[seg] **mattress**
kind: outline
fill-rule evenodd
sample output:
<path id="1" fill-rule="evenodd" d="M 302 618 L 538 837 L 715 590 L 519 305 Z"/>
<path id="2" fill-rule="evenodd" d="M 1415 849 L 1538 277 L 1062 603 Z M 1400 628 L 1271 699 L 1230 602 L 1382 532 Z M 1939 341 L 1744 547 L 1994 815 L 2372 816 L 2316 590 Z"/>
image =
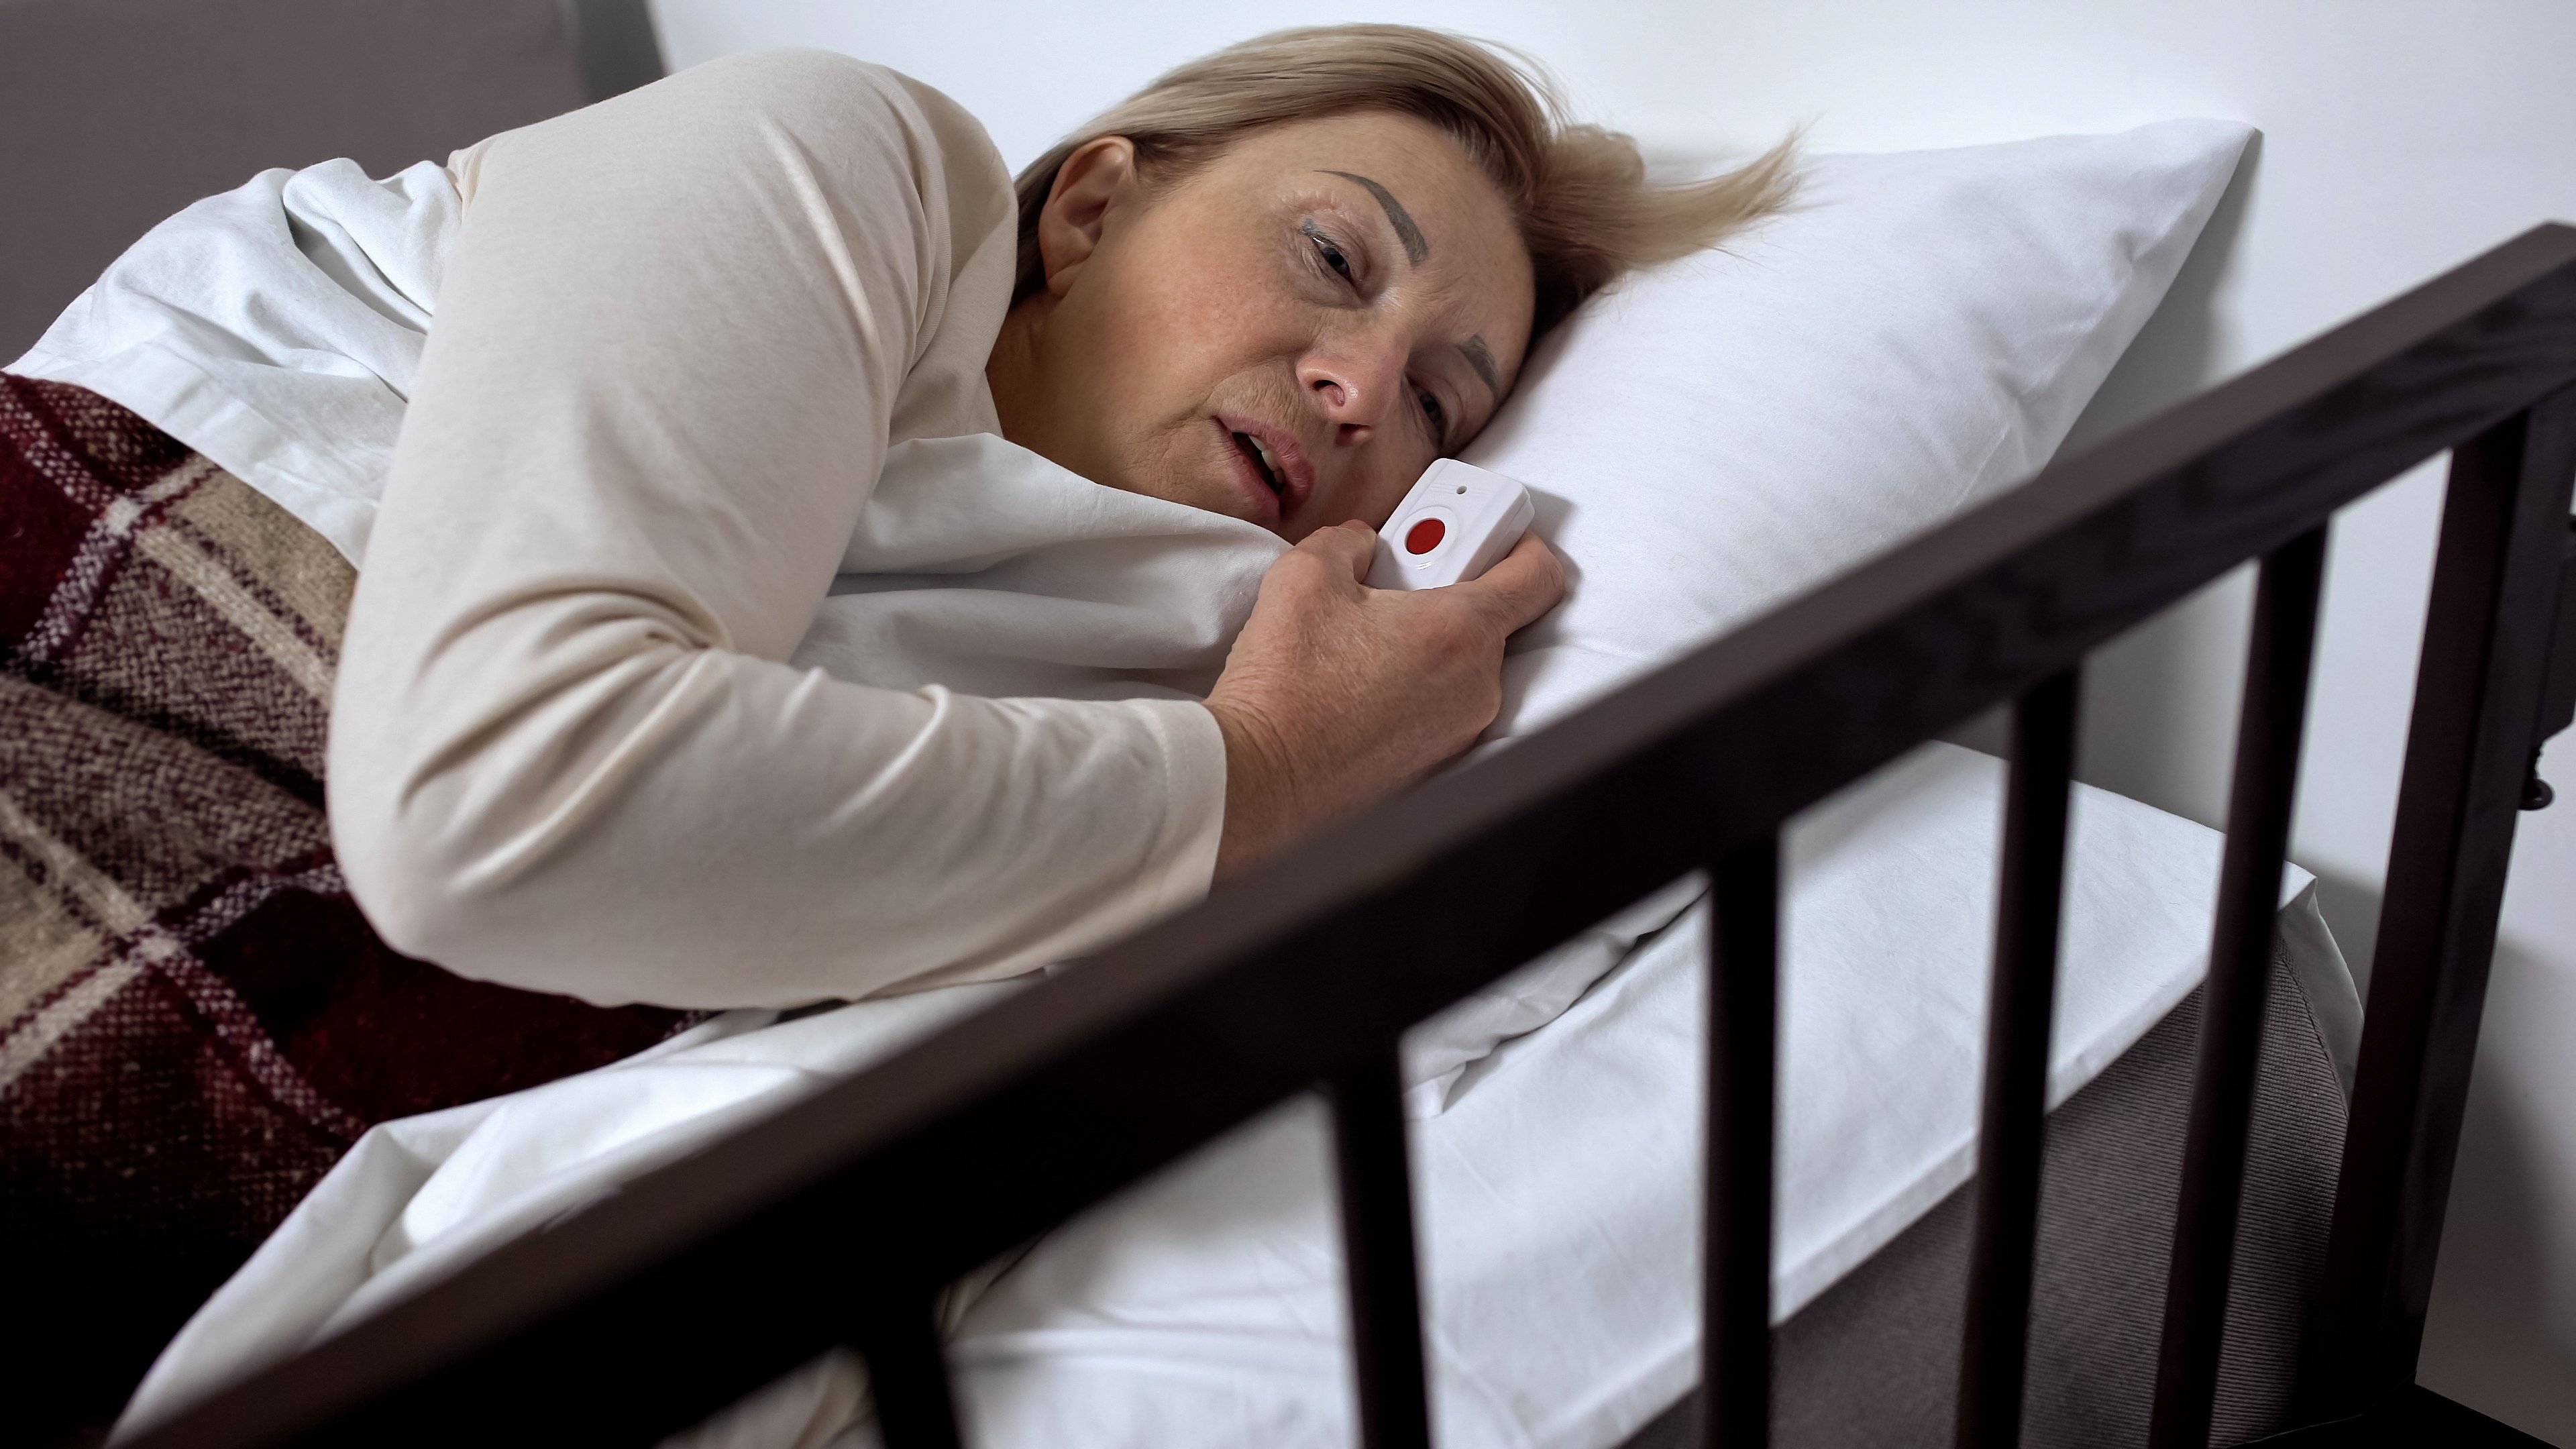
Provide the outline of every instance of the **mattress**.
<path id="1" fill-rule="evenodd" d="M 1444 1116 L 1414 1129 L 1418 1213 L 1423 1237 L 1427 1358 L 1440 1443 L 1607 1449 L 1671 1409 L 1697 1381 L 1703 915 L 1696 912 L 1648 944 L 1564 1018 L 1474 1069 Z M 989 1446 L 1356 1443 L 1329 1173 L 1329 1135 L 1320 1103 L 1296 1104 L 1049 1236 L 964 1314 L 950 1342 L 971 1441 Z M 1930 1056 L 1937 1026 L 1903 1021 L 1864 1000 L 1839 1015 L 1796 967 L 1797 939 L 1824 925 L 1792 908 L 1792 963 L 1785 992 L 1778 1242 L 1773 1269 L 1785 1353 L 1808 1391 L 1783 1405 L 1790 1425 L 1779 1442 L 1838 1446 L 1947 1442 L 1955 1324 L 1922 1331 L 1938 1301 L 1863 1304 L 1872 1331 L 1891 1334 L 1918 1361 L 1906 1369 L 1887 1343 L 1816 1330 L 1837 1318 L 1825 1291 L 1892 1247 L 1898 1259 L 1943 1257 L 1955 1303 L 1972 1131 L 1944 1140 L 1949 1123 L 1974 1121 L 1969 1101 L 1933 1101 L 1958 1085 L 1896 1070 L 1861 1091 L 1814 1090 L 1821 1063 L 1856 1072 Z M 2126 1413 L 2151 1375 L 2170 1182 L 2145 1158 L 2087 1182 L 2059 1165 L 2046 1264 L 2058 1269 L 2071 1248 L 2079 1259 L 2050 1277 L 2037 1391 L 2065 1400 L 2059 1418 L 2082 1428 Z M 2098 912 L 2074 922 L 2065 982 L 2074 1010 L 2060 1011 L 2057 1078 L 2104 1089 L 2090 1099 L 2061 1101 L 2058 1122 L 2110 1119 L 2094 1136 L 2178 1144 L 2194 1016 L 2160 1002 L 2140 1032 L 2089 1030 L 2115 1009 L 2107 992 L 2087 1003 L 2106 945 Z M 2280 970 L 2350 992 L 2340 964 L 2288 949 L 2319 938 L 2311 886 L 2289 903 Z M 2341 1102 L 2334 1066 L 2303 993 L 2284 993 L 2284 1021 L 2308 1033 L 2305 1054 L 2274 1053 Z M 1902 933 L 1928 924 L 1920 910 L 1856 921 L 1843 901 L 1829 914 L 1844 929 Z M 1890 1406 L 1873 1440 L 1834 1415 L 1850 1394 Z M 2120 864 L 2131 891 L 2154 891 L 2152 844 Z M 2254 1418 L 2278 1411 L 2286 1362 L 2252 1394 Z M 1940 1393 L 1870 1392 L 1878 1374 L 1900 1372 Z M 2332 1175 L 2331 1146 L 2295 1154 L 2310 1179 Z M 1881 1003 L 1930 1014 L 1922 993 L 1890 985 Z M 2068 1054 L 2100 1053 L 2118 1072 L 2068 1072 Z M 2125 1364 L 2102 1405 L 2088 1380 L 2103 1364 Z M 2143 1433 L 2031 1439 L 2072 1444 L 2135 1442 Z M 2103 880 L 2088 875 L 2079 845 L 2075 899 Z M 2049 1333 L 2094 1335 L 2084 1353 Z M 2092 871 L 2111 866 L 2097 834 Z M 1873 1135 L 1904 1136 L 1911 1157 Z M 715 1434 L 702 1443 L 772 1441 Z M 2119 1357 L 2143 1333 L 2143 1357 Z"/>
<path id="2" fill-rule="evenodd" d="M 1610 1449 L 1669 1413 L 1696 1380 L 1704 911 L 1695 908 L 1640 944 L 1555 1022 L 1506 1042 L 1451 1084 L 1444 1111 L 1413 1126 L 1435 1428 L 1443 1442 Z M 1353 1434 L 1326 1114 L 1300 1097 L 1048 1234 L 957 1293 L 949 1346 L 971 1439 L 985 1445 L 1348 1444 Z M 1776 1310 L 1794 1337 L 1808 1305 L 1922 1220 L 1935 1228 L 1972 1166 L 2002 766 L 1987 756 L 1934 744 L 1805 815 L 1788 834 Z M 688 1045 L 503 1099 L 378 1128 L 179 1336 L 139 1392 L 129 1420 L 155 1418 L 213 1384 L 375 1311 L 530 1223 L 548 1220 L 827 1077 L 857 1068 L 1009 986 L 988 986 L 873 1003 Z M 2221 840 L 2213 831 L 2100 791 L 2078 789 L 2067 887 L 2065 955 L 2051 1047 L 2050 1105 L 2075 1095 L 2173 1015 L 2202 975 Z M 687 1436 L 695 1445 L 866 1443 L 857 1368 L 838 1354 L 798 1371 Z M 2323 1059 L 2347 1072 L 2359 1003 L 2315 912 L 2310 879 L 2292 871 L 2283 934 Z"/>
<path id="3" fill-rule="evenodd" d="M 2202 999 L 2197 989 L 2150 1033 L 2048 1119 L 2022 1438 L 2033 1449 L 2080 1449 L 2146 1442 Z M 2276 956 L 2267 1007 L 2212 1441 L 2237 1445 L 2285 1429 L 2302 1328 L 2321 1281 L 2347 1108 L 2349 1061 L 2337 1061 L 2286 940 Z M 1774 1449 L 1884 1449 L 1951 1442 L 1975 1192 L 1965 1185 L 1773 1332 Z M 1624 1443 L 1623 1449 L 1698 1449 L 1700 1400 L 1695 1388 Z"/>

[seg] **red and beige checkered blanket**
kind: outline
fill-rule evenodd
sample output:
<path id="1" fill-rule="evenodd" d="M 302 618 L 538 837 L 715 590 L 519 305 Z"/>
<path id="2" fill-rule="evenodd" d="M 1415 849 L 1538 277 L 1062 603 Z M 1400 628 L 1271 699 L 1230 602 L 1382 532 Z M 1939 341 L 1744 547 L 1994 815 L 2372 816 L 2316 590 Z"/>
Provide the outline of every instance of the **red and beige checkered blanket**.
<path id="1" fill-rule="evenodd" d="M 268 500 L 131 413 L 79 388 L 0 375 L 0 1245 L 7 1265 L 0 1356 L 14 1382 L 2 1438 L 56 1438 L 111 1415 L 157 1349 L 371 1123 L 532 1085 L 629 1054 L 680 1027 L 678 1012 L 590 1005 L 466 980 L 387 948 L 346 893 L 323 814 L 324 739 L 335 662 L 355 572 L 326 542 Z"/>

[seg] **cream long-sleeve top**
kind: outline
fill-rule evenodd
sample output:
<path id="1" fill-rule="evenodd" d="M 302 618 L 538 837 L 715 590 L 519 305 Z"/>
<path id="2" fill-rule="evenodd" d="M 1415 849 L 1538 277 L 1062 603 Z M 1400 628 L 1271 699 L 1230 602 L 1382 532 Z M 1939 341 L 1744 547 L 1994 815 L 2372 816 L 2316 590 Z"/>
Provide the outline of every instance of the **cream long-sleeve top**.
<path id="1" fill-rule="evenodd" d="M 731 57 L 461 152 L 448 164 L 464 219 L 427 242 L 414 286 L 427 342 L 374 371 L 396 395 L 401 430 L 364 532 L 334 539 L 363 556 L 335 693 L 328 763 L 333 838 L 354 895 L 391 944 L 471 976 L 610 1003 L 782 1005 L 1016 974 L 1089 947 L 1204 892 L 1222 820 L 1224 749 L 1202 693 L 1280 543 L 1249 524 L 1094 485 L 1002 440 L 982 370 L 1009 300 L 1017 243 L 1011 179 L 978 123 L 942 95 L 883 69 L 816 51 Z M 182 376 L 165 355 L 140 370 L 71 321 L 57 325 L 51 367 L 156 417 L 137 378 Z M 191 419 L 261 412 L 267 394 L 199 367 Z M 338 280 L 351 264 L 305 220 L 293 243 Z M 204 346 L 171 344 L 167 304 L 149 312 L 158 351 L 203 361 Z M 327 525 L 370 501 L 345 499 L 299 514 Z"/>

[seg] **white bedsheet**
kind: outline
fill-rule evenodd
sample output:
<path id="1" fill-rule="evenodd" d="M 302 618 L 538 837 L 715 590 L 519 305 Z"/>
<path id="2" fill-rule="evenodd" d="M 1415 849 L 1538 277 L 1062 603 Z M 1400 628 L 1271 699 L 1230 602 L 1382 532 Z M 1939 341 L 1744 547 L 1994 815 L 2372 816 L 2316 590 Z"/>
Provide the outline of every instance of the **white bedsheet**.
<path id="1" fill-rule="evenodd" d="M 1435 1414 L 1445 1443 L 1612 1445 L 1689 1387 L 1695 1371 L 1703 911 L 1644 943 L 1560 1019 L 1468 1069 L 1444 1114 L 1415 1125 Z M 1051 1234 L 967 1309 L 953 1339 L 971 1433 L 985 1445 L 1347 1444 L 1350 1432 L 1340 1275 L 1322 1112 L 1301 1100 Z M 1790 835 L 1775 1312 L 1792 1313 L 1966 1179 L 1971 1169 L 2002 767 L 1992 758 L 1936 743 L 1803 818 Z M 504 1098 L 387 1124 L 372 1131 L 165 1351 L 128 1411 L 135 1424 L 397 1299 L 524 1225 L 547 1218 L 1015 987 L 998 983 L 871 1002 L 775 1026 L 769 1013 L 733 1013 L 641 1058 Z M 2201 826 L 2092 789 L 2078 790 L 2050 1086 L 2052 1106 L 2096 1075 L 2188 992 L 2202 974 L 2221 838 Z M 844 1428 L 856 1381 L 846 1359 L 797 1374 L 696 1437 L 707 1444 L 815 1443 Z M 2310 877 L 2294 867 L 2285 888 L 2294 958 L 2334 1051 L 2348 1068 L 2359 1002 L 2314 912 Z"/>
<path id="2" fill-rule="evenodd" d="M 378 181 L 343 157 L 298 170 L 268 169 L 231 191 L 200 200 L 161 222 L 117 259 L 7 371 L 89 387 L 178 437 L 324 535 L 355 565 L 361 561 L 463 207 L 443 166 L 425 160 Z"/>

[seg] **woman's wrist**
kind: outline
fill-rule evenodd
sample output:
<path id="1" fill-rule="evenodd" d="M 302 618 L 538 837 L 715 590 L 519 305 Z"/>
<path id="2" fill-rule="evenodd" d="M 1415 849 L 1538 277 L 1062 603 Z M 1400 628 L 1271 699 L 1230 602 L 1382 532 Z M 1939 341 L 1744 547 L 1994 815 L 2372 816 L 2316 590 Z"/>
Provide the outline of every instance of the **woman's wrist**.
<path id="1" fill-rule="evenodd" d="M 1213 877 L 1220 882 L 1240 873 L 1290 839 L 1295 831 L 1294 791 L 1289 786 L 1290 773 L 1279 734 L 1255 711 L 1219 694 L 1205 703 L 1224 740 L 1226 775 L 1224 813 Z"/>

